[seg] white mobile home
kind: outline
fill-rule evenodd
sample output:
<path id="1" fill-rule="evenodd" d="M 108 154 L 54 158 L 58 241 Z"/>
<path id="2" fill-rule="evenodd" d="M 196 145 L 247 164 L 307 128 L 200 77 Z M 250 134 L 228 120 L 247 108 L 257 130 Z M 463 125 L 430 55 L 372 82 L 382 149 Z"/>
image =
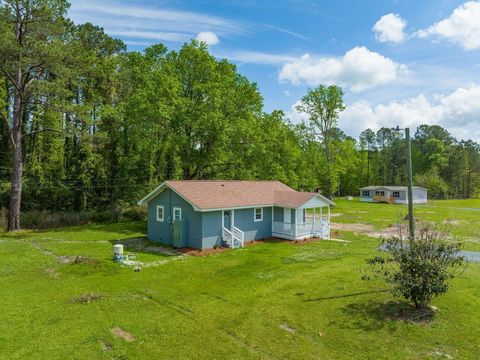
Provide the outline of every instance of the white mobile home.
<path id="1" fill-rule="evenodd" d="M 408 203 L 407 188 L 406 186 L 367 186 L 360 189 L 360 201 L 365 202 L 378 202 L 391 203 L 406 204 Z M 414 186 L 413 189 L 413 204 L 423 204 L 427 203 L 427 194 L 428 190 L 422 187 Z"/>

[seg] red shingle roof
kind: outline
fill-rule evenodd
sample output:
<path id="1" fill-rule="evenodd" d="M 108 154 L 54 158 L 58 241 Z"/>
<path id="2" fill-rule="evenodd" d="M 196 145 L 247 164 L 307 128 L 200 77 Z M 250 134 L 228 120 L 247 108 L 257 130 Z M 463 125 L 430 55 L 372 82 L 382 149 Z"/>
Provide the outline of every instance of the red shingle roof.
<path id="1" fill-rule="evenodd" d="M 183 181 L 166 181 L 163 185 L 172 189 L 196 207 L 202 210 L 256 206 L 262 205 L 267 206 L 278 205 L 278 206 L 295 208 L 301 206 L 311 199 L 319 195 L 318 193 L 304 192 L 299 192 L 278 181 L 247 181 L 215 180 L 187 180 Z M 154 191 L 139 202 L 143 204 L 152 199 L 161 187 Z"/>

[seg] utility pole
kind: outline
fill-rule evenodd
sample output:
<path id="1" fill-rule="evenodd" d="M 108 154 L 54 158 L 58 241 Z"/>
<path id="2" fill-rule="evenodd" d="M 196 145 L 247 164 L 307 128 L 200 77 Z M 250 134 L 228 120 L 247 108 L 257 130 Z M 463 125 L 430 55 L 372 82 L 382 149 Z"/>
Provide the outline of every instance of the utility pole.
<path id="1" fill-rule="evenodd" d="M 409 236 L 410 240 L 414 240 L 415 235 L 414 230 L 413 202 L 412 167 L 411 151 L 410 130 L 409 128 L 405 128 L 405 132 L 407 147 L 407 162 L 408 184 L 408 210 L 409 232 Z"/>

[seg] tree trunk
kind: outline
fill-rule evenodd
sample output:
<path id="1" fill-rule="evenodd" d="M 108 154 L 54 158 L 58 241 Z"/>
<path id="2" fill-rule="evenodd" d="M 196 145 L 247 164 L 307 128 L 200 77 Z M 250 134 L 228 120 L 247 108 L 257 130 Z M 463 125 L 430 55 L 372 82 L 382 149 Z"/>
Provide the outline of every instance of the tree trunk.
<path id="1" fill-rule="evenodd" d="M 23 164 L 22 143 L 22 126 L 24 103 L 23 105 L 24 100 L 18 88 L 15 88 L 14 99 L 12 138 L 13 147 L 12 158 L 12 175 L 9 207 L 8 226 L 8 231 L 15 231 L 20 229 L 20 213 L 22 189 Z M 22 71 L 18 69 L 15 80 L 17 85 L 22 83 Z"/>
<path id="2" fill-rule="evenodd" d="M 370 185 L 370 151 L 368 148 L 367 153 L 367 184 L 366 184 L 367 186 Z"/>
<path id="3" fill-rule="evenodd" d="M 332 200 L 333 196 L 332 171 L 331 156 L 330 152 L 328 134 L 327 135 L 325 131 L 324 135 L 324 140 L 325 152 L 327 167 L 327 191 L 326 195 L 328 199 Z"/>

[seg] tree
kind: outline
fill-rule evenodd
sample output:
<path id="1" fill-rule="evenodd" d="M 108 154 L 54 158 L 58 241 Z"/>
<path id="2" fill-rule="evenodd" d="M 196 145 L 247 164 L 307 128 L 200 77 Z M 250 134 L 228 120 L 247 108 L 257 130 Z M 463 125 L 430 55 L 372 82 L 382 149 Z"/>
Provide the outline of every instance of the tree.
<path id="1" fill-rule="evenodd" d="M 32 99 L 38 99 L 35 95 L 41 87 L 49 85 L 40 82 L 49 82 L 64 63 L 63 53 L 65 34 L 69 25 L 64 16 L 68 6 L 68 2 L 61 0 L 1 0 L 0 5 L 0 70 L 11 85 L 13 90 L 13 104 L 11 124 L 9 124 L 11 134 L 10 138 L 12 145 L 12 172 L 9 211 L 8 230 L 13 231 L 20 229 L 20 213 L 22 190 L 23 162 L 22 141 L 24 136 L 23 129 L 27 106 L 31 103 Z M 48 129 L 42 129 L 38 131 L 45 131 Z"/>
<path id="2" fill-rule="evenodd" d="M 416 308 L 424 308 L 428 306 L 433 298 L 447 292 L 451 280 L 455 277 L 457 268 L 462 265 L 464 258 L 458 254 L 461 248 L 461 243 L 452 240 L 445 228 L 440 227 L 425 223 L 419 226 L 414 239 L 404 240 L 401 230 L 399 236 L 382 239 L 382 245 L 385 255 L 378 256 L 366 260 L 371 265 L 374 274 L 382 276 L 389 283 L 393 285 L 392 292 L 395 296 L 401 296 L 413 302 Z"/>
<path id="3" fill-rule="evenodd" d="M 331 146 L 332 130 L 336 128 L 338 124 L 339 113 L 345 109 L 343 101 L 343 90 L 337 86 L 330 86 L 326 87 L 321 84 L 318 88 L 309 90 L 306 95 L 302 98 L 300 105 L 296 107 L 297 111 L 305 113 L 309 116 L 310 123 L 316 134 L 321 140 L 323 144 L 323 149 L 326 161 L 326 171 L 327 181 L 325 194 L 331 199 L 335 190 L 336 176 L 333 167 L 331 152 Z"/>
<path id="4" fill-rule="evenodd" d="M 448 192 L 448 186 L 446 182 L 440 177 L 439 172 L 437 167 L 432 167 L 429 171 L 422 174 L 416 175 L 414 178 L 416 185 L 423 187 L 428 189 L 428 194 L 429 198 L 434 198 L 441 199 L 445 198 Z"/>
<path id="5" fill-rule="evenodd" d="M 360 145 L 362 149 L 366 150 L 367 154 L 367 164 L 366 171 L 367 173 L 365 185 L 370 185 L 370 168 L 371 156 L 371 152 L 375 150 L 376 136 L 374 132 L 370 129 L 368 129 L 363 131 L 360 135 L 359 139 L 360 141 Z"/>

